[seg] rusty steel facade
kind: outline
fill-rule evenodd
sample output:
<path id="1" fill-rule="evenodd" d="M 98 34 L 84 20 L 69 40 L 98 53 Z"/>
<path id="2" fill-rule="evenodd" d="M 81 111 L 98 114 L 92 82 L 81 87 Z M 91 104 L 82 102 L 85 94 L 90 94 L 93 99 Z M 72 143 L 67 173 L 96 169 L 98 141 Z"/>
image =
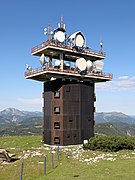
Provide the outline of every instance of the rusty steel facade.
<path id="1" fill-rule="evenodd" d="M 49 82 L 44 83 L 44 91 L 43 95 L 44 101 L 44 110 L 43 133 L 43 141 L 47 144 L 56 145 L 54 144 L 66 145 L 75 144 L 79 144 L 83 143 L 83 140 L 88 139 L 93 136 L 94 136 L 94 82 L 93 84 L 87 83 L 78 83 L 75 81 L 70 82 L 69 80 L 64 80 L 64 82 L 61 78 L 60 80 L 49 81 Z"/>

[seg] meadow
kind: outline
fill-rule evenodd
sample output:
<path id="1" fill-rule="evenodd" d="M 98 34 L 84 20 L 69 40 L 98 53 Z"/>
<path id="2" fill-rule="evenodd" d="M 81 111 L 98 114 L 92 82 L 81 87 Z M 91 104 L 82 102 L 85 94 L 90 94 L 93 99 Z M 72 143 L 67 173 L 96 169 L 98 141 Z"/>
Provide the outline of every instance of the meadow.
<path id="1" fill-rule="evenodd" d="M 0 164 L 0 179 L 5 180 L 18 180 L 20 177 L 20 170 L 22 162 L 24 163 L 23 176 L 23 180 L 31 180 L 36 179 L 41 180 L 45 179 L 50 180 L 70 180 L 68 179 L 89 180 L 126 180 L 135 179 L 135 150 L 124 150 L 116 152 L 108 152 L 85 150 L 83 149 L 82 145 L 68 146 L 64 147 L 60 147 L 60 157 L 58 160 L 57 150 L 57 146 L 52 146 L 43 145 L 41 141 L 41 136 L 19 136 L 13 137 L 8 137 L 0 137 L 0 148 L 4 148 L 9 151 L 13 154 L 17 154 L 15 158 L 18 158 L 18 160 L 14 159 L 14 161 L 7 163 L 5 162 Z M 45 154 L 47 159 L 46 168 L 46 175 L 44 175 L 44 158 Z M 54 154 L 54 168 L 52 168 L 52 151 Z"/>

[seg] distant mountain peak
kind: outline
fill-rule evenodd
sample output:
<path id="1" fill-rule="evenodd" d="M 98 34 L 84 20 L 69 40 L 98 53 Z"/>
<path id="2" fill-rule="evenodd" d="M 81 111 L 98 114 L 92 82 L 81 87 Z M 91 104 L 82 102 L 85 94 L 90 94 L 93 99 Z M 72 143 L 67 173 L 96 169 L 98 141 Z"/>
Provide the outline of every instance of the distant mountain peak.
<path id="1" fill-rule="evenodd" d="M 8 108 L 0 112 L 1 115 L 21 115 L 22 113 L 23 112 L 19 110 L 14 108 Z"/>
<path id="2" fill-rule="evenodd" d="M 41 116 L 42 116 L 42 113 L 37 111 L 33 112 L 27 111 L 22 111 L 15 108 L 6 108 L 8 109 L 4 109 L 4 110 L 0 112 L 0 116 L 5 117 L 3 118 L 14 119 L 12 118 L 16 119 L 15 118 L 19 120 L 21 120 L 27 117 L 32 117 L 36 116 L 34 117 Z"/>

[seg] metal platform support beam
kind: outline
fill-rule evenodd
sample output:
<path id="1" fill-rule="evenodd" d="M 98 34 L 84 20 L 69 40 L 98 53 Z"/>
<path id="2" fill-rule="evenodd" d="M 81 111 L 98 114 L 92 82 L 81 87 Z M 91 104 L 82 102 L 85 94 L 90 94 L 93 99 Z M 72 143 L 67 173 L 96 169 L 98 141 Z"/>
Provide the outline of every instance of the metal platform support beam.
<path id="1" fill-rule="evenodd" d="M 64 62 L 63 58 L 63 54 L 61 52 L 60 57 L 60 68 L 62 72 L 63 70 Z"/>

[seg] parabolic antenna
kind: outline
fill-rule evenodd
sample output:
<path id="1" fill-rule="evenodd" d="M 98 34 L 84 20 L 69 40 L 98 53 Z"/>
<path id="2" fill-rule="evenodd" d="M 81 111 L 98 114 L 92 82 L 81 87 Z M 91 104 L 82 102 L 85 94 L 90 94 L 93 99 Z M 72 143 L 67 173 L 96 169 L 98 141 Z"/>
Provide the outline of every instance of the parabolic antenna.
<path id="1" fill-rule="evenodd" d="M 89 59 L 86 63 L 87 70 L 88 72 L 92 71 L 93 65 L 93 64 Z"/>
<path id="2" fill-rule="evenodd" d="M 60 42 L 64 42 L 65 38 L 65 33 L 61 31 L 57 31 L 54 35 L 54 39 L 59 41 Z"/>
<path id="3" fill-rule="evenodd" d="M 32 67 L 27 64 L 26 65 L 26 70 L 28 71 L 32 71 Z"/>
<path id="4" fill-rule="evenodd" d="M 70 67 L 70 63 L 69 62 L 65 62 L 64 65 L 64 66 L 69 67 Z"/>
<path id="5" fill-rule="evenodd" d="M 104 62 L 100 60 L 95 60 L 97 61 L 93 62 L 94 70 L 96 72 L 101 72 L 103 68 Z"/>
<path id="6" fill-rule="evenodd" d="M 42 66 L 44 66 L 46 61 L 45 62 L 45 57 L 43 53 L 40 58 L 40 62 Z"/>
<path id="7" fill-rule="evenodd" d="M 84 71 L 86 68 L 86 60 L 84 58 L 80 58 L 76 60 L 76 66 L 80 71 Z"/>
<path id="8" fill-rule="evenodd" d="M 85 38 L 83 34 L 79 31 L 75 33 L 70 36 L 69 36 L 68 40 L 70 43 L 71 41 L 74 46 L 83 47 L 85 44 Z"/>
<path id="9" fill-rule="evenodd" d="M 55 63 L 54 63 L 56 67 L 59 66 L 60 66 L 60 60 L 56 60 Z"/>
<path id="10" fill-rule="evenodd" d="M 76 37 L 75 42 L 76 46 L 81 47 L 84 45 L 84 39 L 82 35 L 78 34 Z"/>

